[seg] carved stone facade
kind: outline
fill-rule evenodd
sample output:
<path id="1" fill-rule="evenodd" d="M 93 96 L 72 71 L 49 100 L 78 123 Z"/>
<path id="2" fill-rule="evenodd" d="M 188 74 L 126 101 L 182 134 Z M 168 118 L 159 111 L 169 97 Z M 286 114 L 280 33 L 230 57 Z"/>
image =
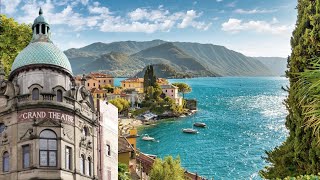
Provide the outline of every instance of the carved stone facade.
<path id="1" fill-rule="evenodd" d="M 49 25 L 42 15 L 41 11 L 33 26 L 34 36 L 28 47 L 19 54 L 15 61 L 8 79 L 4 80 L 4 74 L 0 62 L 0 180 L 9 180 L 13 179 L 22 180 L 50 179 L 55 180 L 89 180 L 93 179 L 110 180 L 117 179 L 117 158 L 117 153 L 112 154 L 107 152 L 117 151 L 117 139 L 114 143 L 113 137 L 117 138 L 117 126 L 117 113 L 111 106 L 109 111 L 105 102 L 100 102 L 98 109 L 95 108 L 91 93 L 83 86 L 76 86 L 69 61 L 63 57 L 56 61 L 57 54 L 51 54 L 57 49 L 43 49 L 49 47 L 46 43 L 52 43 L 50 39 Z M 40 54 L 44 59 L 39 58 L 36 62 L 30 59 Z M 109 172 L 103 172 L 107 166 Z"/>

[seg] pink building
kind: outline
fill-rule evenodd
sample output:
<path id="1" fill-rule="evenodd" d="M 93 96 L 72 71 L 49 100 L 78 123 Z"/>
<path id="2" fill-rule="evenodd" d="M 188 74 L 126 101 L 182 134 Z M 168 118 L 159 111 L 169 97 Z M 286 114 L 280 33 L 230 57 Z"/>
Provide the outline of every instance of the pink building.
<path id="1" fill-rule="evenodd" d="M 175 101 L 177 105 L 182 105 L 182 97 L 180 97 L 178 91 L 178 87 L 174 86 L 170 84 L 168 85 L 161 85 L 162 91 L 167 97 L 169 97 Z"/>

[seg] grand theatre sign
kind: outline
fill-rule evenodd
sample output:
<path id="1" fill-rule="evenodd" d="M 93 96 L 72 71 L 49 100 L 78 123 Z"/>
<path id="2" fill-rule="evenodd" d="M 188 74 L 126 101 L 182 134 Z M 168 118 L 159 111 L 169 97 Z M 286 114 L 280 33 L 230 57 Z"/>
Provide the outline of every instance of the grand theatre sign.
<path id="1" fill-rule="evenodd" d="M 74 117 L 72 114 L 64 112 L 58 110 L 48 109 L 34 109 L 32 110 L 24 110 L 19 112 L 18 115 L 18 121 L 24 121 L 37 120 L 48 119 L 52 119 L 57 121 L 61 121 L 65 123 L 72 124 L 74 123 Z"/>

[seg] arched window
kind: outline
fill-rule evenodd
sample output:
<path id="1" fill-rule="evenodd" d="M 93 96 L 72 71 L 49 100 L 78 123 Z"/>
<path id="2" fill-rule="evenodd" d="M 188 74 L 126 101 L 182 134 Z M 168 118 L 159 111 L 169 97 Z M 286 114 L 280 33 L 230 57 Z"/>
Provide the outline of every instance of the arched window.
<path id="1" fill-rule="evenodd" d="M 40 27 L 39 26 L 41 25 L 37 24 L 36 27 L 36 34 L 39 34 L 40 32 Z"/>
<path id="2" fill-rule="evenodd" d="M 82 131 L 82 133 L 84 136 L 88 136 L 88 128 L 85 126 Z"/>
<path id="3" fill-rule="evenodd" d="M 81 157 L 80 168 L 80 170 L 81 174 L 85 174 L 85 157 L 82 153 Z"/>
<path id="4" fill-rule="evenodd" d="M 57 138 L 56 133 L 51 130 L 44 130 L 40 133 L 40 137 L 39 144 L 40 148 L 39 152 L 40 156 L 40 166 L 53 167 L 57 166 Z"/>
<path id="5" fill-rule="evenodd" d="M 6 127 L 5 127 L 4 123 L 0 123 L 0 134 L 4 131 Z"/>
<path id="6" fill-rule="evenodd" d="M 46 28 L 45 24 L 42 24 L 41 27 L 42 34 L 46 34 L 45 31 Z"/>
<path id="7" fill-rule="evenodd" d="M 91 157 L 88 157 L 88 170 L 87 168 L 88 172 L 87 175 L 92 176 L 92 161 Z"/>
<path id="8" fill-rule="evenodd" d="M 32 100 L 39 100 L 39 89 L 38 88 L 34 88 L 32 91 Z"/>
<path id="9" fill-rule="evenodd" d="M 8 152 L 4 152 L 3 157 L 3 172 L 9 172 L 10 167 L 9 158 L 9 153 Z"/>
<path id="10" fill-rule="evenodd" d="M 63 92 L 62 94 L 62 90 L 57 90 L 57 100 L 58 102 L 62 102 L 63 101 L 62 96 Z"/>

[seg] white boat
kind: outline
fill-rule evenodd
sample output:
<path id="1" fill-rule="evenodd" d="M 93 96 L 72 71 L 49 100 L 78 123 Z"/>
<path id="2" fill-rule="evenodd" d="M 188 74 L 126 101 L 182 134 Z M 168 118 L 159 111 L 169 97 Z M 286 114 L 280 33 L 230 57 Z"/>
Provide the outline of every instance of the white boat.
<path id="1" fill-rule="evenodd" d="M 198 127 L 200 127 L 205 128 L 206 126 L 206 124 L 201 122 L 197 122 L 193 124 L 193 126 Z"/>
<path id="2" fill-rule="evenodd" d="M 147 141 L 154 141 L 155 140 L 152 136 L 151 138 L 148 134 L 145 134 L 142 138 L 142 140 Z"/>
<path id="3" fill-rule="evenodd" d="M 194 134 L 198 133 L 198 131 L 192 128 L 186 128 L 181 130 L 185 133 Z"/>

